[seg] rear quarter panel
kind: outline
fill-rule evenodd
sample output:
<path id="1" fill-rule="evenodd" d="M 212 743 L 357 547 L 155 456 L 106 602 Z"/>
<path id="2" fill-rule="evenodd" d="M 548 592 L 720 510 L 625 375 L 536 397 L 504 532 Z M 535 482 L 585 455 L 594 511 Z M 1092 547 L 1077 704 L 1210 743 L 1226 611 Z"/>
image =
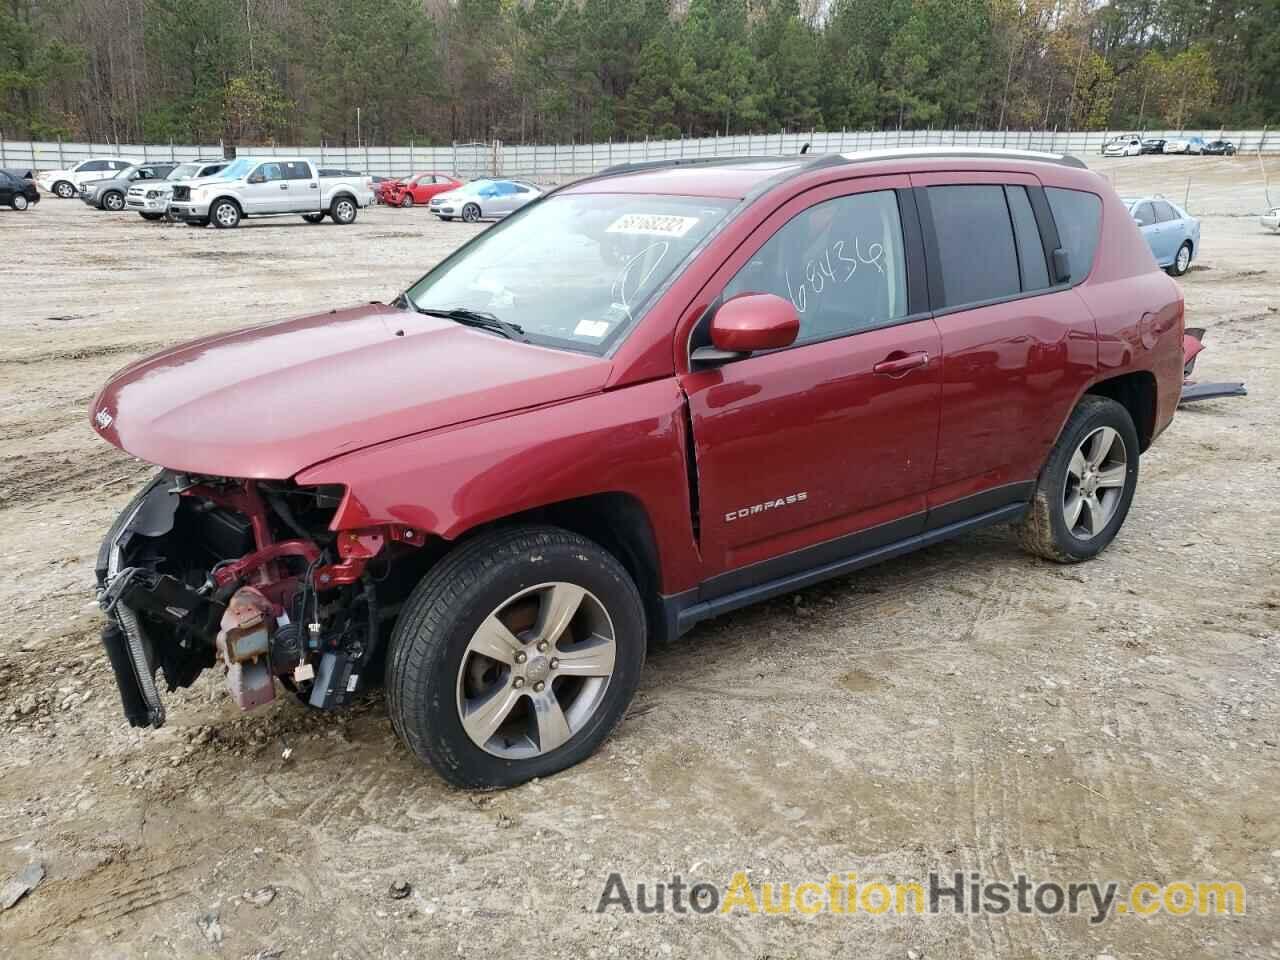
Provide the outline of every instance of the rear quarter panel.
<path id="1" fill-rule="evenodd" d="M 1096 320 L 1098 337 L 1098 370 L 1095 382 L 1136 371 L 1148 371 L 1155 377 L 1157 394 L 1154 434 L 1161 432 L 1172 419 L 1181 390 L 1182 369 L 1183 298 L 1178 284 L 1157 266 L 1146 239 L 1113 190 L 1098 191 L 1104 200 L 1101 233 L 1094 270 L 1088 281 L 1075 289 Z"/>

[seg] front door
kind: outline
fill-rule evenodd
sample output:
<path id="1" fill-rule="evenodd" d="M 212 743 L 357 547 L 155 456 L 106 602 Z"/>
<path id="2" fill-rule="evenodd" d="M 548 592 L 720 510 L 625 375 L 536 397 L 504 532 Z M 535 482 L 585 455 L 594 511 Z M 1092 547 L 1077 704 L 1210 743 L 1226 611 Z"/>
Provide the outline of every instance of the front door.
<path id="1" fill-rule="evenodd" d="M 707 599 L 848 556 L 921 531 L 926 495 L 933 469 L 939 416 L 939 334 L 925 307 L 917 221 L 905 176 L 832 183 L 791 201 L 772 215 L 715 275 L 710 290 L 722 300 L 746 292 L 770 292 L 790 300 L 800 315 L 800 335 L 793 346 L 680 376 L 691 410 L 700 506 L 700 534 L 706 568 L 702 596 Z M 709 315 L 693 330 L 693 347 L 705 341 Z"/>
<path id="2" fill-rule="evenodd" d="M 288 192 L 290 185 L 285 176 L 282 163 L 273 161 L 262 163 L 248 179 L 240 195 L 244 211 L 248 215 L 272 213 L 290 209 Z"/>

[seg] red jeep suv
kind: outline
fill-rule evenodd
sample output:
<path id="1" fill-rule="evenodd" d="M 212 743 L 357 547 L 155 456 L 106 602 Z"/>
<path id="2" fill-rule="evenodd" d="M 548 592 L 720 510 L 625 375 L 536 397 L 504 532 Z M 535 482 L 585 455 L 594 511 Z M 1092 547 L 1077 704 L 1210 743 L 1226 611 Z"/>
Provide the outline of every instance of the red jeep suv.
<path id="1" fill-rule="evenodd" d="M 316 708 L 334 708 L 383 675 L 392 724 L 408 747 L 455 785 L 493 788 L 552 773 L 586 758 L 619 722 L 637 686 L 648 641 L 678 637 L 700 620 L 994 523 L 1013 522 L 1031 551 L 1062 563 L 1092 558 L 1115 537 L 1131 505 L 1141 454 L 1172 419 L 1182 383 L 1183 300 L 1107 182 L 1070 157 L 1039 153 L 930 149 L 835 156 L 643 164 L 614 169 L 555 191 L 473 238 L 394 300 L 212 336 L 135 363 L 112 378 L 93 401 L 92 425 L 104 439 L 163 469 L 115 522 L 97 560 L 105 643 L 129 721 L 142 727 L 164 723 L 157 672 L 171 691 L 218 664 L 242 708 L 272 700 L 277 683 Z"/>

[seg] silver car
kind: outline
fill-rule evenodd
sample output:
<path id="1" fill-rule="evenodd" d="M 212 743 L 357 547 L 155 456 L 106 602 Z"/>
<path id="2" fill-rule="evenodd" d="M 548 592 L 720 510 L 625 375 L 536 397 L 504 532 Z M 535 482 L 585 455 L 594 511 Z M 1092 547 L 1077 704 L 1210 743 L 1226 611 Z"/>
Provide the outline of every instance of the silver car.
<path id="1" fill-rule="evenodd" d="M 134 183 L 141 181 L 151 181 L 162 180 L 176 167 L 174 162 L 134 164 L 118 172 L 114 177 L 84 182 L 79 189 L 79 197 L 83 202 L 92 207 L 113 212 L 124 211 L 126 193 Z"/>
<path id="2" fill-rule="evenodd" d="M 126 209 L 137 212 L 144 219 L 152 221 L 160 220 L 167 215 L 174 185 L 177 182 L 214 175 L 226 167 L 229 161 L 220 159 L 211 159 L 186 162 L 178 165 L 162 180 L 134 184 L 129 188 L 126 198 Z"/>
<path id="3" fill-rule="evenodd" d="M 435 196 L 430 200 L 429 211 L 445 221 L 450 221 L 457 217 L 466 222 L 475 222 L 483 218 L 497 219 L 510 214 L 542 195 L 542 189 L 524 181 L 505 179 L 482 179 L 470 182 L 457 189 Z"/>

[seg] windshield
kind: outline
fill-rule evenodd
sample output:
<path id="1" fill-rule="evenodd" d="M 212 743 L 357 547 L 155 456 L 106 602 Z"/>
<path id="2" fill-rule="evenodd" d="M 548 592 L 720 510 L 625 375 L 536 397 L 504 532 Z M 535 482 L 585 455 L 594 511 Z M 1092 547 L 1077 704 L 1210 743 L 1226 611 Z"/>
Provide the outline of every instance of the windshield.
<path id="1" fill-rule="evenodd" d="M 201 163 L 183 163 L 173 169 L 166 178 L 169 180 L 182 180 L 192 178 L 199 170 L 204 165 Z"/>
<path id="2" fill-rule="evenodd" d="M 256 166 L 259 161 L 255 159 L 247 158 L 240 158 L 231 162 L 220 172 L 211 176 L 221 179 L 237 179 L 245 176 Z"/>
<path id="3" fill-rule="evenodd" d="M 529 340 L 601 353 L 620 337 L 644 311 L 652 295 L 733 207 L 735 201 L 692 197 L 566 194 L 531 205 L 525 212 L 486 231 L 406 291 L 411 305 L 428 310 L 465 309 L 489 313 L 503 321 L 519 325 Z"/>

